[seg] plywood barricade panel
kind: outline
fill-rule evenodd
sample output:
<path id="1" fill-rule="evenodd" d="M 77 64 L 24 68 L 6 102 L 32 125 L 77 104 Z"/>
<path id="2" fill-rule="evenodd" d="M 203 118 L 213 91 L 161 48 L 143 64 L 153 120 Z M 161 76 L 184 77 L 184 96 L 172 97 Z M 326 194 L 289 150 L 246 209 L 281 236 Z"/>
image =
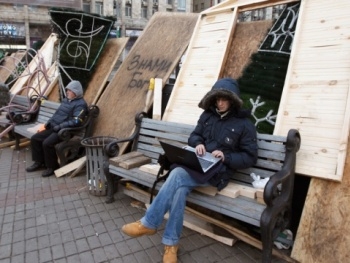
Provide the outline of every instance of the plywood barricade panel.
<path id="1" fill-rule="evenodd" d="M 86 100 L 88 104 L 96 104 L 98 99 L 103 92 L 103 90 L 106 85 L 109 76 L 113 69 L 129 38 L 125 37 L 124 38 L 108 39 L 104 47 L 97 63 L 91 79 L 84 95 L 84 99 Z"/>
<path id="2" fill-rule="evenodd" d="M 5 83 L 8 79 L 9 77 L 23 58 L 25 56 L 26 52 L 27 51 L 20 50 L 16 52 L 11 54 L 11 55 L 4 58 L 0 66 L 0 82 Z"/>
<path id="3" fill-rule="evenodd" d="M 349 262 L 350 258 L 350 209 L 349 205 L 350 201 L 350 139 L 348 142 L 347 155 L 343 179 L 341 183 L 317 178 L 312 178 L 309 188 L 298 230 L 293 247 L 291 256 L 300 262 L 315 263 L 344 262 Z"/>
<path id="4" fill-rule="evenodd" d="M 223 68 L 223 76 L 229 76 L 233 78 L 238 79 L 242 74 L 244 68 L 248 66 L 251 61 L 251 55 L 257 52 L 259 46 L 264 39 L 268 31 L 272 27 L 273 21 L 271 20 L 266 20 L 262 21 L 247 22 L 237 23 L 235 31 L 233 38 L 232 43 L 228 48 L 229 49 L 227 59 L 225 64 Z"/>
<path id="5" fill-rule="evenodd" d="M 35 72 L 39 69 L 43 69 L 48 70 L 51 66 L 53 61 L 54 51 L 54 47 L 57 43 L 57 39 L 58 39 L 56 34 L 51 34 L 44 44 L 40 49 L 36 55 L 29 64 L 14 84 L 10 90 L 12 94 L 16 94 L 20 92 L 24 87 L 34 83 L 27 83 L 31 81 L 36 81 L 35 79 L 31 79 L 34 72 Z M 40 80 L 43 75 L 40 76 Z M 32 87 L 35 88 L 35 86 Z M 32 93 L 32 91 L 29 92 Z"/>
<path id="6" fill-rule="evenodd" d="M 235 1 L 229 0 L 219 4 L 202 12 L 191 39 L 184 63 L 181 68 L 170 97 L 165 112 L 163 116 L 163 120 L 191 124 L 195 124 L 202 110 L 197 107 L 198 103 L 203 96 L 207 93 L 218 78 L 230 76 L 235 77 L 241 73 L 239 67 L 234 68 L 235 72 L 231 75 L 233 68 L 226 70 L 225 63 L 230 59 L 228 55 L 232 56 L 233 52 L 229 54 L 232 40 L 234 35 L 236 37 L 237 16 L 241 9 L 245 11 L 269 6 L 294 2 L 295 0 L 274 1 L 250 0 L 239 0 Z M 255 44 L 260 41 L 261 31 L 256 36 Z M 249 49 L 245 51 L 248 59 L 248 54 L 254 50 Z M 246 45 L 250 47 L 251 43 Z M 232 60 L 228 63 L 233 63 Z M 265 32 L 266 28 L 262 31 Z"/>
<path id="7" fill-rule="evenodd" d="M 157 12 L 152 17 L 148 23 L 142 34 L 138 39 L 116 73 L 114 77 L 101 96 L 97 104 L 100 109 L 100 116 L 97 122 L 94 136 L 98 135 L 120 137 L 118 138 L 130 136 L 134 125 L 133 120 L 136 113 L 143 110 L 149 85 L 150 78 L 159 78 L 163 79 L 163 85 L 173 71 L 188 45 L 196 22 L 199 14 L 171 13 L 163 13 Z"/>
<path id="8" fill-rule="evenodd" d="M 283 134 L 291 127 L 297 128 L 300 132 L 303 139 L 296 168 L 296 172 L 304 175 L 338 181 L 342 181 L 349 132 L 350 108 L 349 83 L 350 69 L 350 58 L 349 54 L 350 46 L 349 36 L 350 22 L 348 14 L 350 4 L 349 0 L 342 0 L 335 2 L 324 0 L 312 0 L 308 1 L 302 1 L 287 75 L 278 113 L 274 134 Z"/>
<path id="9" fill-rule="evenodd" d="M 199 101 L 211 88 L 213 84 L 218 78 L 220 74 L 222 64 L 225 58 L 227 47 L 230 43 L 231 38 L 237 19 L 237 8 L 233 10 L 229 9 L 222 13 L 201 15 L 198 21 L 187 51 L 185 60 L 181 68 L 163 116 L 163 120 L 191 124 L 195 124 L 202 110 L 197 107 Z"/>

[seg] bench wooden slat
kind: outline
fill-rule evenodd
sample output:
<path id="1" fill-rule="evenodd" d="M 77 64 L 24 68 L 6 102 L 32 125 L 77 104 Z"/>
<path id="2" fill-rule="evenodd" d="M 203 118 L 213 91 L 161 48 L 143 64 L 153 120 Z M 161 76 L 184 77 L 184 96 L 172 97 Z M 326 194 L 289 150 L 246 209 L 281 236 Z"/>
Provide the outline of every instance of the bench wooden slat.
<path id="1" fill-rule="evenodd" d="M 260 140 L 272 141 L 284 143 L 286 142 L 286 137 L 284 136 L 274 135 L 258 133 L 257 135 L 257 139 L 259 140 L 262 139 Z"/>
<path id="2" fill-rule="evenodd" d="M 142 128 L 141 127 L 140 134 L 155 137 L 159 139 L 163 139 L 175 141 L 182 142 L 187 144 L 187 142 L 188 136 L 186 136 L 180 133 L 181 134 L 173 133 L 168 133 L 161 131 L 157 130 L 149 130 Z"/>

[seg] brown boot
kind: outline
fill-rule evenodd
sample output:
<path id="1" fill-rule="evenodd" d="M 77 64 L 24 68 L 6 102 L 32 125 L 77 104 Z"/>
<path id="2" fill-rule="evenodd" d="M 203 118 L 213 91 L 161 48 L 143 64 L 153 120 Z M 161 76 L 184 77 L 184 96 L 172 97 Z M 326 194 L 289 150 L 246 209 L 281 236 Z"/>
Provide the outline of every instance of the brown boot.
<path id="1" fill-rule="evenodd" d="M 176 246 L 165 246 L 164 250 L 163 263 L 177 263 L 177 257 L 178 245 L 174 245 Z"/>
<path id="2" fill-rule="evenodd" d="M 140 221 L 135 221 L 137 222 L 127 224 L 122 227 L 122 231 L 127 235 L 131 236 L 132 237 L 139 237 L 145 235 L 152 235 L 156 233 L 158 231 L 155 229 L 149 229 L 142 225 Z"/>

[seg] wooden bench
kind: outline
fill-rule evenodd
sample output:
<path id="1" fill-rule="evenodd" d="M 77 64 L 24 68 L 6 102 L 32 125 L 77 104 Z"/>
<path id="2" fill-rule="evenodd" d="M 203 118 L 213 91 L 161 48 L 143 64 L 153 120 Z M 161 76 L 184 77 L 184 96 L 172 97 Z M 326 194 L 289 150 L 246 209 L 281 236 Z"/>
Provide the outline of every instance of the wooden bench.
<path id="1" fill-rule="evenodd" d="M 25 124 L 15 125 L 14 129 L 13 130 L 16 141 L 16 149 L 19 149 L 19 141 L 21 137 L 24 137 L 30 139 L 36 132 L 37 134 L 38 129 L 50 119 L 53 115 L 60 105 L 60 103 L 51 101 L 43 100 L 40 104 L 38 113 L 34 121 Z"/>
<path id="2" fill-rule="evenodd" d="M 82 126 L 71 128 L 65 128 L 60 130 L 58 134 L 62 141 L 55 146 L 56 151 L 59 159 L 60 166 L 63 166 L 72 161 L 84 155 L 85 149 L 80 143 L 82 139 L 91 136 L 93 127 L 94 121 L 99 115 L 99 109 L 96 105 L 91 105 L 88 109 L 87 115 L 84 122 Z M 60 105 L 60 103 L 51 101 L 43 100 L 40 104 L 39 110 L 37 115 L 35 121 L 30 123 L 17 125 L 14 128 L 14 135 L 16 142 L 16 149 L 19 149 L 20 138 L 23 137 L 30 139 L 37 132 L 39 128 L 49 120 L 53 115 Z"/>
<path id="3" fill-rule="evenodd" d="M 300 136 L 298 131 L 293 129 L 288 132 L 288 137 L 263 134 L 258 134 L 259 157 L 256 165 L 251 168 L 237 171 L 231 179 L 230 185 L 222 190 L 223 192 L 231 185 L 238 186 L 242 189 L 253 189 L 252 184 L 253 180 L 251 174 L 259 175 L 263 178 L 268 177 L 270 178 L 261 194 L 264 202 L 254 195 L 250 198 L 240 195 L 232 197 L 220 194 L 213 196 L 197 191 L 192 191 L 187 198 L 188 202 L 201 206 L 260 228 L 263 247 L 263 262 L 270 262 L 273 243 L 278 234 L 288 227 L 290 218 L 296 158 L 296 154 L 300 146 Z M 113 201 L 115 179 L 123 178 L 147 187 L 152 187 L 156 177 L 153 172 L 147 172 L 142 165 L 132 168 L 131 162 L 122 162 L 124 156 L 131 155 L 135 152 L 142 153 L 143 157 L 148 157 L 153 164 L 157 163 L 159 155 L 164 153 L 159 143 L 160 139 L 186 144 L 189 135 L 195 126 L 163 121 L 146 118 L 143 113 L 135 117 L 135 130 L 130 138 L 120 139 L 105 146 L 106 156 L 117 156 L 109 158 L 104 166 L 108 187 L 107 203 Z M 118 156 L 119 149 L 118 143 L 132 142 L 131 152 Z"/>
<path id="4" fill-rule="evenodd" d="M 9 99 L 8 105 L 1 108 L 0 115 L 0 126 L 7 127 L 12 124 L 18 124 L 30 122 L 34 120 L 38 111 L 38 107 L 35 105 L 37 97 L 29 98 L 27 96 L 21 95 L 10 94 Z"/>

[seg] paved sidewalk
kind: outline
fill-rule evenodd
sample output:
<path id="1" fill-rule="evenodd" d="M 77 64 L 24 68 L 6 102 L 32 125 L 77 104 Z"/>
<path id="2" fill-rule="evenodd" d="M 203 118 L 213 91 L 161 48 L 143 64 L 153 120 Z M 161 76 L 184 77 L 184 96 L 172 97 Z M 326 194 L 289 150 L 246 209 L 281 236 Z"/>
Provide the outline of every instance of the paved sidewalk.
<path id="1" fill-rule="evenodd" d="M 25 167 L 31 164 L 30 149 L 26 148 L 16 151 L 9 148 L 0 149 L 0 224 L 1 228 L 0 249 L 0 263 L 5 262 L 18 263 L 57 262 L 84 263 L 107 262 L 144 263 L 162 262 L 163 245 L 161 243 L 162 227 L 156 235 L 138 238 L 130 238 L 119 232 L 124 223 L 138 220 L 145 212 L 141 209 L 130 206 L 133 199 L 121 193 L 115 194 L 116 202 L 109 204 L 105 204 L 105 197 L 97 197 L 88 193 L 85 176 L 79 175 L 73 178 L 52 176 L 48 178 L 41 178 L 41 171 L 26 174 Z M 180 243 L 179 262 L 185 263 L 230 262 L 261 262 L 261 251 L 239 241 L 232 248 L 184 227 L 183 236 Z M 286 261 L 274 258 L 272 263 L 281 263 Z"/>

